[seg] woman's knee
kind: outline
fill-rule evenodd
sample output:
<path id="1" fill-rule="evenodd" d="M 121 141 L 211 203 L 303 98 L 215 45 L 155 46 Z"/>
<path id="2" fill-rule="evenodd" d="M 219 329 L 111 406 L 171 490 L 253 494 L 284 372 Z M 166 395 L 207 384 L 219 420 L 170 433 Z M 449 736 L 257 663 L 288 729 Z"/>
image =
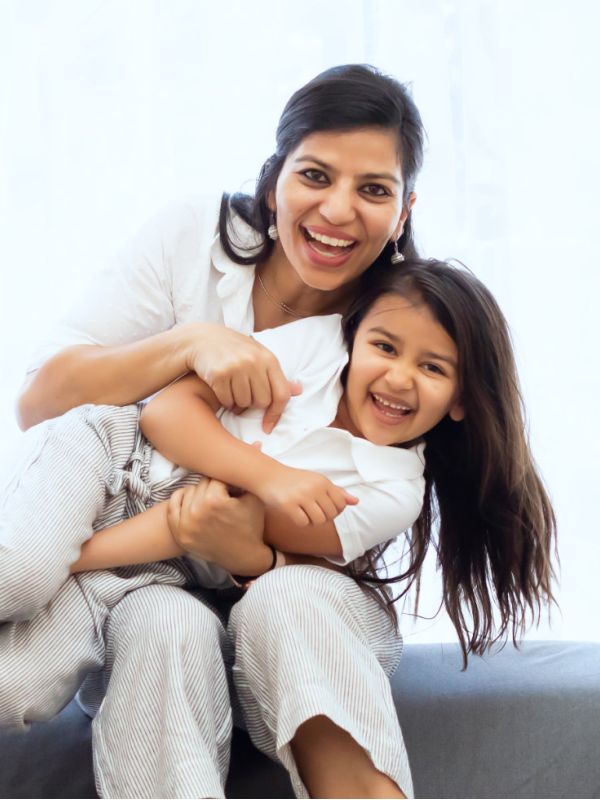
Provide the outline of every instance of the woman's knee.
<path id="1" fill-rule="evenodd" d="M 131 592 L 112 610 L 108 633 L 116 648 L 139 648 L 150 657 L 152 653 L 167 652 L 173 654 L 184 654 L 189 651 L 203 655 L 220 649 L 224 635 L 224 629 L 216 614 L 192 595 L 179 587 L 160 585 L 151 585 Z"/>
<path id="2" fill-rule="evenodd" d="M 39 554 L 30 552 L 26 546 L 18 548 L 8 548 L 0 544 L 0 622 L 15 622 L 32 619 L 49 603 L 69 574 L 67 565 L 55 565 L 51 561 L 40 559 Z"/>

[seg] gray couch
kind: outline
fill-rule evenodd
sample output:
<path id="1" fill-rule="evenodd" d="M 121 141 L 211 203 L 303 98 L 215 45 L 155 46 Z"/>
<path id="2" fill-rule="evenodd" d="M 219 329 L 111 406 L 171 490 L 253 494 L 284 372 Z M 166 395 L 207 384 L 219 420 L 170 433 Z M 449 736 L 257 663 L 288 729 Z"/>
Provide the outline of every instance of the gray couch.
<path id="1" fill-rule="evenodd" d="M 600 643 L 528 642 L 519 651 L 509 646 L 487 657 L 471 659 L 464 673 L 457 645 L 408 645 L 392 682 L 394 696 L 411 761 L 417 797 L 458 798 L 600 798 Z M 90 722 L 73 702 L 51 722 L 34 725 L 27 735 L 0 734 L 0 798 L 96 797 L 91 768 Z M 232 768 L 227 788 L 229 797 L 293 797 L 285 771 L 255 751 L 244 732 L 235 731 L 232 753 Z"/>

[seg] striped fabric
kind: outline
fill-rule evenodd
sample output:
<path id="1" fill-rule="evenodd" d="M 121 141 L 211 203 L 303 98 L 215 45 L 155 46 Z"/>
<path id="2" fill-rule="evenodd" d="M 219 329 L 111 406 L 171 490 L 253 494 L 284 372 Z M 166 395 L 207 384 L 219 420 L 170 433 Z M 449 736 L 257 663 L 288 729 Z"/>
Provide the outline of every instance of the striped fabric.
<path id="1" fill-rule="evenodd" d="M 403 641 L 394 634 L 391 623 L 378 604 L 345 575 L 318 566 L 288 566 L 264 575 L 252 585 L 247 594 L 232 610 L 229 627 L 235 651 L 234 678 L 239 700 L 251 738 L 258 748 L 273 759 L 281 761 L 290 773 L 296 797 L 309 797 L 293 761 L 290 743 L 297 728 L 313 716 L 324 714 L 346 731 L 368 752 L 375 766 L 394 780 L 407 797 L 412 796 L 413 790 L 407 755 L 401 735 L 388 679 L 399 663 Z"/>
<path id="2" fill-rule="evenodd" d="M 0 716 L 0 725 L 23 729 L 33 721 L 48 719 L 68 703 L 83 681 L 85 701 L 97 713 L 93 725 L 94 757 L 98 793 L 104 797 L 223 797 L 232 724 L 227 671 L 235 648 L 234 679 L 249 733 L 258 747 L 287 766 L 298 796 L 308 796 L 294 765 L 289 744 L 298 725 L 317 714 L 325 714 L 346 730 L 369 752 L 376 767 L 393 778 L 408 796 L 412 791 L 409 768 L 387 679 L 400 657 L 401 645 L 383 611 L 346 576 L 320 567 L 287 567 L 259 578 L 231 614 L 229 637 L 210 600 L 215 594 L 201 591 L 192 562 L 187 559 L 69 576 L 68 567 L 77 557 L 81 544 L 93 533 L 168 497 L 176 487 L 194 482 L 197 476 L 150 485 L 147 479 L 151 450 L 139 432 L 137 407 L 86 406 L 38 427 L 14 479 L 4 492 L 0 523 Z"/>

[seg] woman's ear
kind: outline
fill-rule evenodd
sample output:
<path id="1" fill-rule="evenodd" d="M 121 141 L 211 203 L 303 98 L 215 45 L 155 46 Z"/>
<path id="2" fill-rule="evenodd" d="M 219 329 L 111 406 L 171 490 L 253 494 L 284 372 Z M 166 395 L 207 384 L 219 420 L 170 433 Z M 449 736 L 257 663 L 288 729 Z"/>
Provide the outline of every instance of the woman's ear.
<path id="1" fill-rule="evenodd" d="M 457 402 L 455 405 L 454 404 L 448 413 L 451 419 L 455 422 L 462 421 L 465 417 L 465 413 L 464 408 L 462 404 Z"/>
<path id="2" fill-rule="evenodd" d="M 276 212 L 275 191 L 270 191 L 266 197 L 266 202 L 267 206 L 271 212 L 275 214 Z"/>
<path id="3" fill-rule="evenodd" d="M 391 241 L 399 239 L 403 232 L 405 224 L 410 212 L 416 201 L 417 197 L 415 193 L 411 191 L 407 203 L 403 204 L 402 210 L 398 224 Z"/>

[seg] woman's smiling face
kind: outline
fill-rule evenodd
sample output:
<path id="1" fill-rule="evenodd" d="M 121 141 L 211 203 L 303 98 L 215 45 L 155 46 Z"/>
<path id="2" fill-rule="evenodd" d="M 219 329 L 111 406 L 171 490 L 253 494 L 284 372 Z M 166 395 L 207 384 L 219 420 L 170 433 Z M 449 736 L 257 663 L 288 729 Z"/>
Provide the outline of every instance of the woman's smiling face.
<path id="1" fill-rule="evenodd" d="M 448 414 L 457 422 L 465 417 L 459 398 L 457 346 L 419 297 L 409 299 L 389 293 L 378 300 L 360 323 L 354 340 L 345 391 L 338 410 L 337 424 L 354 434 L 381 445 L 408 443 L 418 439 Z"/>
<path id="2" fill-rule="evenodd" d="M 375 260 L 389 241 L 400 237 L 410 207 L 415 199 L 412 194 L 407 208 L 402 203 L 404 187 L 396 137 L 392 131 L 375 128 L 366 128 L 345 132 L 321 132 L 308 135 L 287 158 L 278 179 L 271 205 L 276 213 L 279 239 L 275 247 L 278 255 L 283 254 L 303 283 L 318 290 L 334 290 L 359 277 Z"/>

